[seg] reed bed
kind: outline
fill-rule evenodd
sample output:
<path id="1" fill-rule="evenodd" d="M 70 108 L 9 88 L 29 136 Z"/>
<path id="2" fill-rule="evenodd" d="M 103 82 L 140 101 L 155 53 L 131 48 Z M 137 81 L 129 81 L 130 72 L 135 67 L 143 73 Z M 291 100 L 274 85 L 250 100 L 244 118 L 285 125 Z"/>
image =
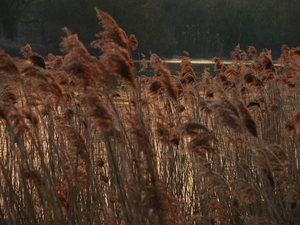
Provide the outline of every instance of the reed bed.
<path id="1" fill-rule="evenodd" d="M 212 58 L 218 75 L 212 78 L 209 70 L 204 70 L 201 77 L 197 77 L 187 53 L 181 57 L 180 69 L 177 74 L 172 74 L 167 65 L 159 56 L 153 53 L 148 62 L 144 56 L 139 72 L 134 69 L 129 51 L 138 49 L 138 42 L 134 35 L 128 37 L 108 13 L 95 9 L 103 29 L 89 46 L 99 50 L 99 57 L 91 56 L 76 34 L 64 27 L 66 35 L 61 42 L 62 56 L 48 55 L 47 60 L 32 50 L 29 44 L 20 49 L 24 59 L 11 58 L 5 51 L 0 51 L 0 127 L 1 131 L 0 186 L 0 224 L 103 224 L 107 225 L 176 224 L 250 224 L 300 224 L 299 147 L 300 123 L 299 94 L 300 48 L 282 47 L 282 54 L 278 61 L 279 66 L 275 68 L 270 49 L 265 49 L 260 53 L 252 46 L 245 51 L 238 45 L 231 53 L 232 63 L 226 65 L 218 58 Z M 112 75 L 117 81 L 117 88 L 111 83 Z"/>

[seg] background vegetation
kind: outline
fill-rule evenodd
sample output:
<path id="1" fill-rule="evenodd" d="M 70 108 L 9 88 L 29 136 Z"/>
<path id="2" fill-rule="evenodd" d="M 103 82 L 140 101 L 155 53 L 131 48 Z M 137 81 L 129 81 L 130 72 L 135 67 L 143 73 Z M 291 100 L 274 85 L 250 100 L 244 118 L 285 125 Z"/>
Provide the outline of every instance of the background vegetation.
<path id="1" fill-rule="evenodd" d="M 228 56 L 230 51 L 239 43 L 242 47 L 255 46 L 259 49 L 265 48 L 272 49 L 274 54 L 279 55 L 282 43 L 292 46 L 299 45 L 300 28 L 298 22 L 300 18 L 300 0 L 294 0 L 224 0 L 187 0 L 183 1 L 171 0 L 146 0 L 142 1 L 136 0 L 92 0 L 88 1 L 84 0 L 73 1 L 69 0 L 0 0 L 0 27 L 1 47 L 5 46 L 7 50 L 10 50 L 9 42 L 4 42 L 4 38 L 18 44 L 34 43 L 41 46 L 41 53 L 59 52 L 58 44 L 62 35 L 61 28 L 65 26 L 70 28 L 73 32 L 77 33 L 85 44 L 89 44 L 94 38 L 95 32 L 99 30 L 99 25 L 93 14 L 93 8 L 97 7 L 109 13 L 116 19 L 121 27 L 129 33 L 135 34 L 140 43 L 140 52 L 147 54 L 151 51 L 169 57 L 175 54 L 179 54 L 184 50 L 190 52 L 191 56 L 196 57 Z M 17 54 L 13 47 L 10 53 Z"/>

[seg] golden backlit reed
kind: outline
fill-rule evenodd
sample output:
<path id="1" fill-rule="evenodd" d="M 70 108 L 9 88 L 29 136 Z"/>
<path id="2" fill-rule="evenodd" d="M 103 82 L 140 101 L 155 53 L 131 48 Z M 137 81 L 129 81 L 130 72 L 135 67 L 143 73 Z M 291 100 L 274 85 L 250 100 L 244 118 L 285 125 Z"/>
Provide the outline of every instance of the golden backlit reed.
<path id="1" fill-rule="evenodd" d="M 1 49 L 0 54 L 0 153 L 0 219 L 3 224 L 124 224 L 128 225 L 203 224 L 298 224 L 300 219 L 299 164 L 300 160 L 299 145 L 300 126 L 299 97 L 300 50 L 283 45 L 281 57 L 275 63 L 271 50 L 264 49 L 259 53 L 253 45 L 244 52 L 238 44 L 231 53 L 232 61 L 225 64 L 220 58 L 213 57 L 214 76 L 207 67 L 201 72 L 197 71 L 186 51 L 179 57 L 181 61 L 178 71 L 172 71 L 170 66 L 156 54 L 152 53 L 149 59 L 142 54 L 142 69 L 136 72 L 130 51 L 138 51 L 138 39 L 133 35 L 128 36 L 110 15 L 96 8 L 97 16 L 103 29 L 89 46 L 99 50 L 99 57 L 92 56 L 78 35 L 63 27 L 66 34 L 60 45 L 63 55 L 50 54 L 45 58 L 34 51 L 29 44 L 21 48 L 22 59 L 13 59 Z M 111 82 L 111 76 L 115 76 L 116 83 Z"/>

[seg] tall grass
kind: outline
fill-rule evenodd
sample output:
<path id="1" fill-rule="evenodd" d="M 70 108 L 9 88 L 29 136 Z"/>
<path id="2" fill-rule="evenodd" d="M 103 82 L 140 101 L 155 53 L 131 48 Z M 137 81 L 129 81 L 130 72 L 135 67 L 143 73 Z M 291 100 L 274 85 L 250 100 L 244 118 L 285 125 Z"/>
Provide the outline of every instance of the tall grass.
<path id="1" fill-rule="evenodd" d="M 188 56 L 181 56 L 180 71 L 175 75 L 168 69 L 168 65 L 156 54 L 152 54 L 148 63 L 144 57 L 142 68 L 138 73 L 134 68 L 129 49 L 138 49 L 138 43 L 134 35 L 128 37 L 111 16 L 96 8 L 97 15 L 104 29 L 90 46 L 99 50 L 99 57 L 92 57 L 76 35 L 64 27 L 66 35 L 61 41 L 62 57 L 49 54 L 47 60 L 31 49 L 30 44 L 20 49 L 26 60 L 14 59 L 4 52 L 0 51 L 0 72 L 1 76 L 0 101 L 1 156 L 0 163 L 0 218 L 1 224 L 161 224 L 298 224 L 300 220 L 299 169 L 299 140 L 300 128 L 299 97 L 300 49 L 283 45 L 279 65 L 275 67 L 270 50 L 264 49 L 260 54 L 252 45 L 246 53 L 237 46 L 232 53 L 232 64 L 226 65 L 218 58 L 214 58 L 216 77 L 211 77 L 209 70 L 205 70 L 200 78 L 196 76 Z M 111 76 L 116 76 L 118 88 L 111 83 Z M 153 74 L 145 76 L 150 67 Z"/>

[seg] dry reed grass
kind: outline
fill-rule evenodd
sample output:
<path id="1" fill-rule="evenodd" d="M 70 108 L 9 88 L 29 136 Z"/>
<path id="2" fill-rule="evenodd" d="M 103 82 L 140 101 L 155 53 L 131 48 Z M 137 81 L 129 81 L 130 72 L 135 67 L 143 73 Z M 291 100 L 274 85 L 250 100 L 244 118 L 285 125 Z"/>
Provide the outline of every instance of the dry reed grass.
<path id="1" fill-rule="evenodd" d="M 92 57 L 77 35 L 64 28 L 66 34 L 61 43 L 63 56 L 48 55 L 47 60 L 33 51 L 29 44 L 20 49 L 25 60 L 13 59 L 1 49 L 0 54 L 0 139 L 0 219 L 2 224 L 160 224 L 298 224 L 300 219 L 299 166 L 300 159 L 299 146 L 300 123 L 299 102 L 299 78 L 300 68 L 299 47 L 293 48 L 283 45 L 282 54 L 278 61 L 279 66 L 275 66 L 270 50 L 265 49 L 260 53 L 251 45 L 245 53 L 238 44 L 231 54 L 233 62 L 226 66 L 220 58 L 213 58 L 214 70 L 219 74 L 213 78 L 208 69 L 204 70 L 201 78 L 196 75 L 187 52 L 181 58 L 180 70 L 177 75 L 172 74 L 167 65 L 157 54 L 151 54 L 150 65 L 154 74 L 142 75 L 149 70 L 149 65 L 144 55 L 138 77 L 135 72 L 129 50 L 138 50 L 138 42 L 134 34 L 128 37 L 109 14 L 95 9 L 103 28 L 91 46 L 100 50 L 99 57 Z M 117 76 L 118 88 L 111 84 L 110 76 Z"/>

